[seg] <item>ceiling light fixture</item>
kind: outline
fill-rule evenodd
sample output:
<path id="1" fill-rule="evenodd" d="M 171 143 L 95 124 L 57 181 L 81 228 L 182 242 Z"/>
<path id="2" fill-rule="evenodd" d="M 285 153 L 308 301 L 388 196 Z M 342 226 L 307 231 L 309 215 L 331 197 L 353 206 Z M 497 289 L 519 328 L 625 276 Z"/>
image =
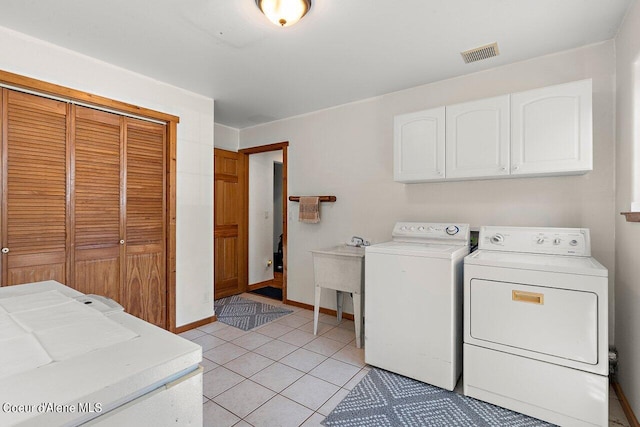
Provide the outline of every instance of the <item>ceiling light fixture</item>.
<path id="1" fill-rule="evenodd" d="M 276 25 L 283 27 L 287 27 L 293 25 L 301 19 L 309 10 L 311 6 L 311 0 L 256 0 L 256 4 L 267 18 Z"/>

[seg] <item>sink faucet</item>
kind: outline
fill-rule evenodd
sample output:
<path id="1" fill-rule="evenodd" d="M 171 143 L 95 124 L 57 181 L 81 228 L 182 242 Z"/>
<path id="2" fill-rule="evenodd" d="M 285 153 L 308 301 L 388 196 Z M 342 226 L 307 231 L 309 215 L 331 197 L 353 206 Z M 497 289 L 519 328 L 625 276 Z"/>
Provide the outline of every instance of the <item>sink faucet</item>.
<path id="1" fill-rule="evenodd" d="M 370 245 L 369 241 L 364 240 L 362 237 L 354 236 L 351 238 L 351 242 L 354 246 L 359 247 L 366 246 Z"/>

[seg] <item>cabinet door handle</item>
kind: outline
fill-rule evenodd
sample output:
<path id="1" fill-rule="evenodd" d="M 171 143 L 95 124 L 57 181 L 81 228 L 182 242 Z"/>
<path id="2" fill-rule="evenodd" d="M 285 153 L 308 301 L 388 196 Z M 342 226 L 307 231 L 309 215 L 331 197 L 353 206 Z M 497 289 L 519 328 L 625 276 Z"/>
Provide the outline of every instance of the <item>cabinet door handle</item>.
<path id="1" fill-rule="evenodd" d="M 519 302 L 524 302 L 541 305 L 544 305 L 544 294 L 540 293 L 536 293 L 517 290 L 512 290 L 512 300 Z"/>
<path id="2" fill-rule="evenodd" d="M 10 252 L 10 251 L 8 247 L 5 247 L 1 249 L 2 254 L 6 254 Z"/>
<path id="3" fill-rule="evenodd" d="M 126 240 L 121 240 L 119 241 L 120 245 L 124 245 L 125 241 Z"/>

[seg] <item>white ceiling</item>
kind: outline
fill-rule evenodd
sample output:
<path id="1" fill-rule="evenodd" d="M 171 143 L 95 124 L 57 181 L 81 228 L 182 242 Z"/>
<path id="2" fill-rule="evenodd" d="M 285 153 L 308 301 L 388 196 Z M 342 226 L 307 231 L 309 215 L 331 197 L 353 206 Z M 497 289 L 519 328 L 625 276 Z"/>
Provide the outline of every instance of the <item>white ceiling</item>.
<path id="1" fill-rule="evenodd" d="M 258 10 L 253 0 L 0 0 L 0 26 L 7 27 L 215 99 L 215 122 L 240 128 L 309 112 L 542 55 L 614 38 L 628 8 L 634 0 L 314 0 L 309 14 L 293 27 L 279 28 L 270 23 Z M 464 64 L 459 52 L 495 41 L 499 44 L 500 56 L 472 64 Z"/>

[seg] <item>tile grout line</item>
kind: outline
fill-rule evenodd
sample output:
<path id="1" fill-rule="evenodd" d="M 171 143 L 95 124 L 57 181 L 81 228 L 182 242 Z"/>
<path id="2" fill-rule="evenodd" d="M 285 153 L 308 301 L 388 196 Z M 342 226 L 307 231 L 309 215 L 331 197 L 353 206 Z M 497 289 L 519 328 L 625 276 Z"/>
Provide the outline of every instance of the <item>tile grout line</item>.
<path id="1" fill-rule="evenodd" d="M 325 335 L 338 329 L 348 331 L 351 326 L 343 327 L 346 323 L 340 324 L 332 317 L 330 323 L 326 323 L 319 319 L 319 324 L 326 325 L 328 329 L 316 335 L 308 330 L 313 321 L 310 317 L 296 316 L 303 309 L 300 309 L 251 330 L 230 339 L 223 331 L 229 328 L 240 329 L 230 325 L 225 325 L 210 331 L 198 329 L 202 334 L 191 338 L 192 340 L 204 336 L 211 336 L 221 341 L 203 351 L 203 353 L 220 347 L 226 344 L 230 344 L 243 350 L 243 353 L 228 360 L 221 364 L 204 355 L 202 356 L 216 366 L 209 371 L 221 367 L 243 379 L 240 382 L 218 393 L 212 399 L 205 395 L 203 404 L 209 401 L 232 414 L 239 419 L 236 424 L 243 422 L 252 425 L 246 420 L 249 416 L 279 395 L 291 403 L 312 412 L 299 424 L 302 425 L 317 414 L 323 419 L 327 417 L 318 411 L 339 393 L 350 393 L 349 389 L 345 387 L 366 369 L 367 365 L 333 358 L 343 350 L 351 348 L 355 349 L 354 338 L 347 342 L 341 341 Z M 240 417 L 237 413 L 217 403 L 214 399 L 247 380 L 275 394 L 253 410 L 244 417 Z M 332 393 L 315 409 L 291 399 L 281 393 L 306 376 L 322 381 L 338 389 Z M 300 374 L 298 378 L 278 392 L 253 380 L 252 377 L 277 363 L 283 365 Z M 355 373 L 347 378 L 345 382 L 339 385 L 311 373 L 316 368 L 329 360 L 343 364 L 355 369 Z M 249 354 L 253 354 L 268 360 L 268 364 L 249 376 L 231 369 L 228 365 L 234 361 Z M 323 358 L 323 360 L 307 371 L 289 365 L 281 360 L 301 349 Z M 291 346 L 293 350 L 283 356 L 276 359 L 255 352 L 260 348 L 273 342 L 277 342 Z M 234 342 L 251 333 L 255 333 L 268 339 L 268 341 L 252 349 L 247 348 Z M 324 338 L 339 346 L 335 351 L 331 349 L 328 355 L 320 352 L 325 346 L 320 344 L 315 350 L 305 347 L 319 338 Z M 313 335 L 310 340 L 301 344 L 289 342 L 279 339 L 284 336 L 295 331 Z M 276 337 L 261 333 L 261 329 L 275 324 L 292 329 Z M 299 321 L 281 321 L 294 316 L 298 317 Z M 290 326 L 294 323 L 298 326 Z"/>

